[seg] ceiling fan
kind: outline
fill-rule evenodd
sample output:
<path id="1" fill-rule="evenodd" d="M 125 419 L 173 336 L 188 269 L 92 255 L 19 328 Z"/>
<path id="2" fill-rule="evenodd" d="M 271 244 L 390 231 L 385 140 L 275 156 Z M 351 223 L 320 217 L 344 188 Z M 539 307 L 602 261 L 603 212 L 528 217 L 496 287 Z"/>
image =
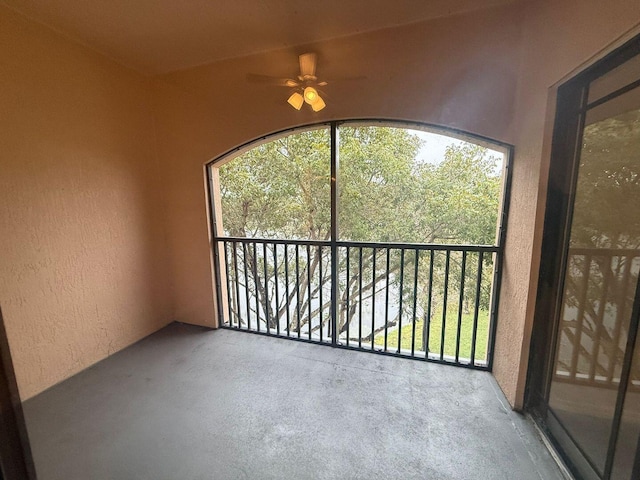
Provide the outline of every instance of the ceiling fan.
<path id="1" fill-rule="evenodd" d="M 314 112 L 324 109 L 326 105 L 317 88 L 327 85 L 326 81 L 318 81 L 316 75 L 317 53 L 306 53 L 299 56 L 300 73 L 296 79 L 274 77 L 265 75 L 253 74 L 247 74 L 247 80 L 254 83 L 259 83 L 292 88 L 293 90 L 287 101 L 291 106 L 297 110 L 301 109 L 304 103 L 307 103 Z"/>

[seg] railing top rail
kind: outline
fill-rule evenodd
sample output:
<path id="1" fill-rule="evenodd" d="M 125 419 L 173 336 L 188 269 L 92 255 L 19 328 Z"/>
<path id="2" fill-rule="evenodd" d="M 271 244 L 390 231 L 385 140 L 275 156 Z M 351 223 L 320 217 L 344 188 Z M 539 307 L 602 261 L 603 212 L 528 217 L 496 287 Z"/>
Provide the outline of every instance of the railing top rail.
<path id="1" fill-rule="evenodd" d="M 337 247 L 389 248 L 397 249 L 426 250 L 459 251 L 471 251 L 498 252 L 501 247 L 494 245 L 449 244 L 420 243 L 380 242 L 356 241 L 351 241 L 341 240 L 336 242 Z M 261 244 L 265 243 L 272 244 L 308 245 L 317 246 L 330 246 L 332 241 L 318 240 L 282 239 L 272 239 L 245 237 L 237 237 L 225 236 L 223 237 L 216 237 L 215 241 L 222 242 L 255 243 Z"/>
<path id="2" fill-rule="evenodd" d="M 307 245 L 316 246 L 330 246 L 332 241 L 318 240 L 285 239 L 271 239 L 247 237 L 242 237 L 220 236 L 215 238 L 216 241 L 221 242 L 229 242 L 267 244 Z"/>
<path id="3" fill-rule="evenodd" d="M 582 247 L 578 248 L 569 248 L 569 255 L 579 255 L 602 256 L 634 256 L 632 257 L 640 256 L 640 249 L 629 249 L 601 248 L 589 248 Z"/>
<path id="4" fill-rule="evenodd" d="M 394 242 L 374 242 L 352 241 L 337 241 L 337 246 L 348 247 L 383 248 L 428 250 L 459 251 L 473 251 L 496 252 L 500 250 L 500 246 L 490 245 L 451 244 L 404 243 Z"/>

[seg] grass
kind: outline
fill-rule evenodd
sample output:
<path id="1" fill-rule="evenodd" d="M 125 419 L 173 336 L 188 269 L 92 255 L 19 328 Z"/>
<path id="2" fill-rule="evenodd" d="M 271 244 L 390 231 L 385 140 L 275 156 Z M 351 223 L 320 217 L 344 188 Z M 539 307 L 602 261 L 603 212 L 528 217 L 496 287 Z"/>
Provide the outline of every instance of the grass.
<path id="1" fill-rule="evenodd" d="M 486 359 L 487 344 L 489 329 L 489 311 L 480 310 L 478 317 L 475 356 L 476 361 Z M 444 355 L 454 357 L 456 353 L 456 348 L 458 317 L 457 309 L 448 309 L 446 317 L 444 347 Z M 461 323 L 459 358 L 470 358 L 473 326 L 473 312 L 471 313 L 463 313 Z M 432 317 L 429 335 L 429 352 L 440 355 L 442 324 L 442 310 L 434 312 Z M 403 323 L 401 331 L 401 349 L 410 351 L 412 346 L 412 339 L 413 323 Z M 423 320 L 416 321 L 414 348 L 416 352 L 422 351 L 423 329 Z M 387 333 L 387 349 L 391 351 L 398 349 L 398 328 Z M 374 342 L 376 346 L 384 346 L 384 331 L 375 337 Z"/>

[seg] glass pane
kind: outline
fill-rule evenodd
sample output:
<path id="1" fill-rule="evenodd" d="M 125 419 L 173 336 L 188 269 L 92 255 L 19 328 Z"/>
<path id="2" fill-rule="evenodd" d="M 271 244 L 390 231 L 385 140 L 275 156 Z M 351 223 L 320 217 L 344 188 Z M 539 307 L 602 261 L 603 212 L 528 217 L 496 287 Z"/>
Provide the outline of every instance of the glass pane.
<path id="1" fill-rule="evenodd" d="M 315 128 L 279 137 L 248 150 L 212 171 L 218 237 L 245 237 L 242 241 L 218 241 L 218 255 L 224 324 L 237 328 L 324 342 L 330 339 L 331 250 L 327 244 L 317 245 L 318 240 L 330 240 L 330 134 L 328 128 Z M 302 240 L 294 245 L 283 240 Z M 276 239 L 280 241 L 248 240 L 250 239 Z"/>
<path id="2" fill-rule="evenodd" d="M 591 83 L 589 87 L 588 104 L 632 83 L 640 78 L 640 56 L 637 56 L 624 63 Z"/>
<path id="3" fill-rule="evenodd" d="M 339 127 L 338 234 L 340 241 L 375 242 L 377 248 L 343 245 L 338 255 L 339 285 L 338 327 L 340 341 L 346 344 L 410 355 L 430 356 L 441 360 L 480 364 L 486 364 L 493 263 L 492 253 L 417 250 L 390 245 L 394 243 L 445 244 L 495 244 L 502 189 L 502 177 L 505 155 L 501 152 L 457 138 L 420 130 L 394 127 L 347 124 Z"/>
<path id="4" fill-rule="evenodd" d="M 636 88 L 628 92 L 612 99 L 605 103 L 591 109 L 587 112 L 586 121 L 587 126 L 606 120 L 607 120 L 600 129 L 600 136 L 604 136 L 603 129 L 611 129 L 614 124 L 627 121 L 625 118 L 616 118 L 627 112 L 633 117 L 635 111 L 640 108 L 640 88 Z"/>
<path id="5" fill-rule="evenodd" d="M 419 130 L 381 126 L 341 126 L 340 131 L 339 153 L 340 163 L 338 214 L 340 240 L 388 242 L 466 244 L 495 244 L 502 183 L 504 153 L 459 139 Z"/>
<path id="6" fill-rule="evenodd" d="M 614 459 L 614 465 L 611 478 L 614 480 L 627 480 L 638 477 L 633 477 L 632 473 L 640 473 L 639 471 L 633 472 L 634 465 L 634 461 L 640 461 L 640 448 L 640 342 L 636 341 L 630 377 L 622 415 L 620 429 L 616 446 L 616 451 Z"/>
<path id="7" fill-rule="evenodd" d="M 584 132 L 571 230 L 557 351 L 549 402 L 551 409 L 595 468 L 601 472 L 604 468 L 628 331 L 635 287 L 640 268 L 640 111 L 631 102 L 605 104 L 590 112 Z"/>
<path id="8" fill-rule="evenodd" d="M 330 236 L 330 132 L 326 127 L 292 134 L 261 144 L 234 158 L 219 168 L 221 206 L 222 228 L 226 236 L 277 239 L 329 240 Z"/>

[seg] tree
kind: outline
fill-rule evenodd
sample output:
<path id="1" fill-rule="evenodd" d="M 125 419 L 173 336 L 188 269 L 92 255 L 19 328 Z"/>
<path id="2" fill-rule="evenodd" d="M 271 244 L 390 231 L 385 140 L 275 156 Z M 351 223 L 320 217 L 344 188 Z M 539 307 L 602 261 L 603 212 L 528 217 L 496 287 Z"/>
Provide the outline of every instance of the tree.
<path id="1" fill-rule="evenodd" d="M 338 220 L 340 240 L 385 242 L 494 244 L 500 191 L 500 172 L 496 170 L 497 160 L 482 147 L 465 143 L 448 147 L 441 162 L 434 164 L 420 161 L 419 154 L 424 142 L 411 130 L 387 127 L 340 127 Z M 229 236 L 320 241 L 330 240 L 330 146 L 328 129 L 321 128 L 293 134 L 262 144 L 246 152 L 219 169 L 224 232 Z M 228 249 L 227 256 L 239 262 L 239 268 L 230 268 L 230 275 L 243 289 L 229 289 L 235 309 L 247 311 L 245 321 L 269 318 L 268 326 L 275 329 L 287 324 L 292 331 L 328 332 L 330 301 L 330 250 L 326 247 L 301 245 L 297 247 L 269 244 L 260 248 Z M 388 277 L 391 289 L 404 288 L 396 296 L 404 304 L 381 323 L 374 319 L 373 331 L 366 336 L 357 328 L 359 341 L 371 341 L 372 334 L 395 325 L 412 310 L 413 285 L 417 283 L 426 293 L 429 257 L 423 252 L 419 261 L 414 251 L 391 250 L 387 269 L 387 253 L 384 249 L 340 247 L 339 256 L 339 284 L 338 329 L 342 335 L 355 330 L 354 319 L 361 319 L 362 308 L 372 309 L 375 297 L 384 294 Z M 460 259 L 452 255 L 449 268 L 452 274 L 460 275 Z M 437 255 L 433 262 L 437 275 L 444 270 L 444 256 Z M 423 313 L 427 310 L 426 296 L 422 294 L 416 306 Z M 470 266 L 466 273 L 472 281 L 475 270 Z M 417 260 L 420 266 L 417 279 L 415 273 Z M 247 297 L 245 287 L 255 295 Z M 485 291 L 483 306 L 489 302 Z"/>

